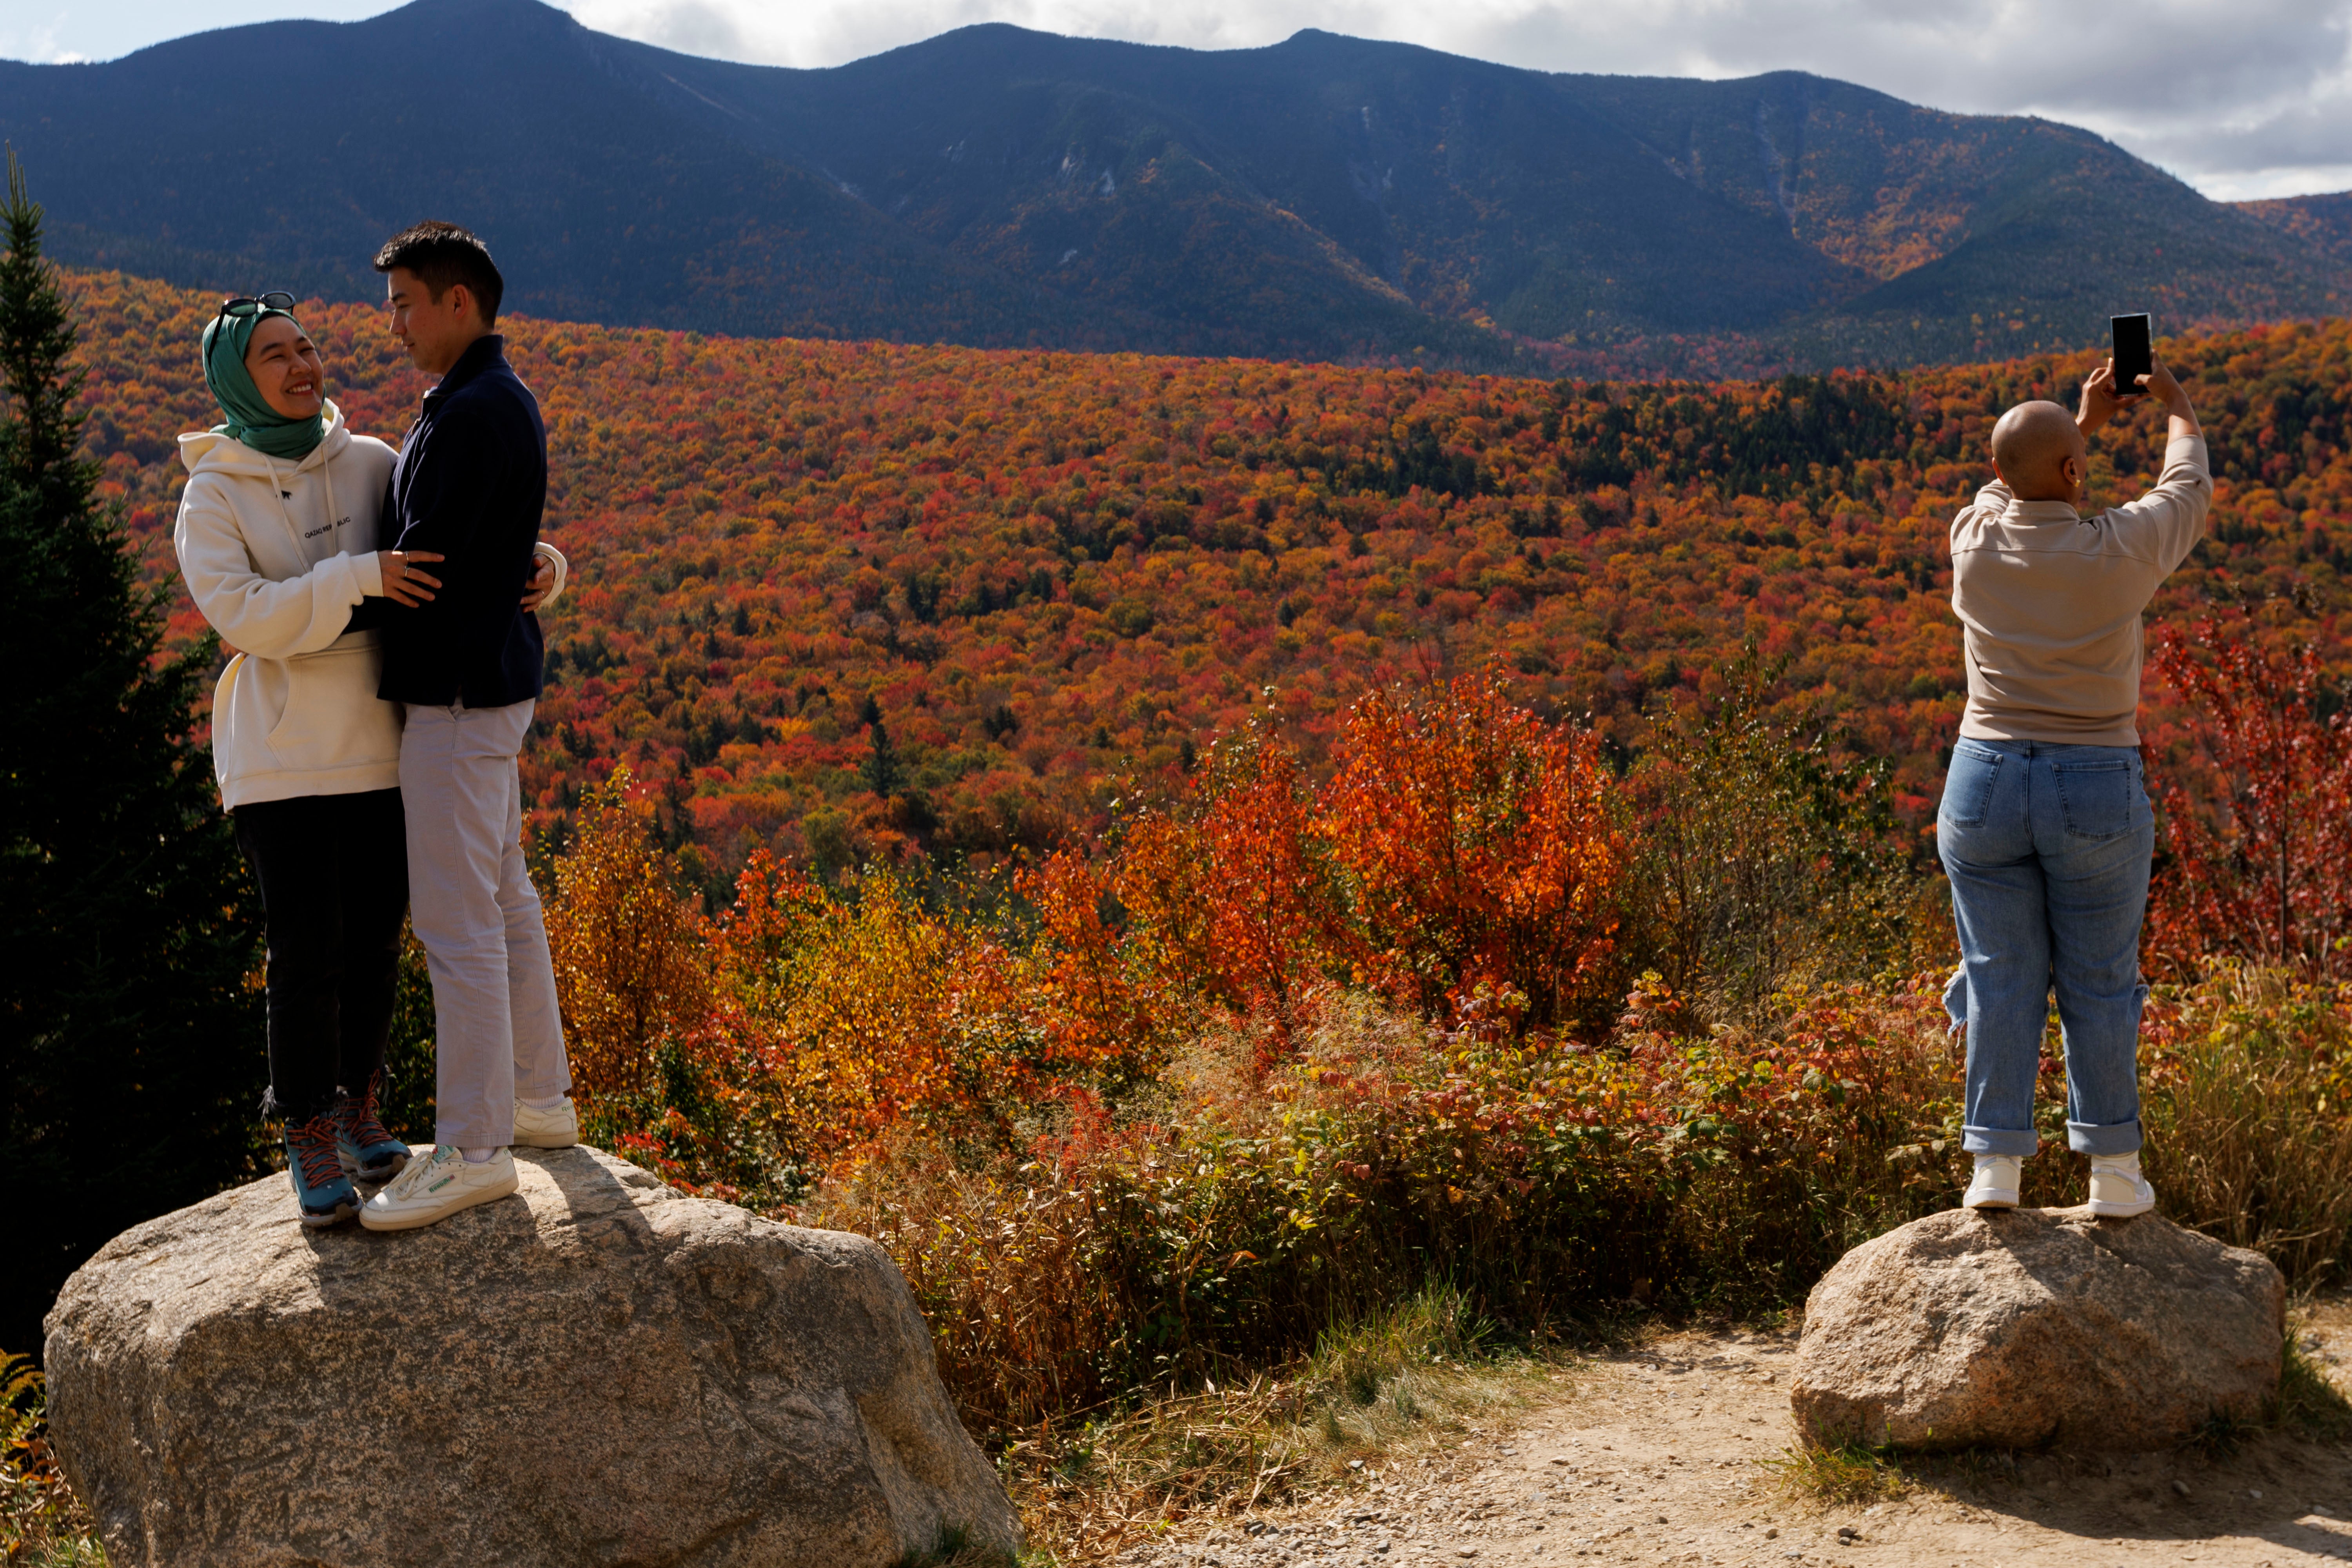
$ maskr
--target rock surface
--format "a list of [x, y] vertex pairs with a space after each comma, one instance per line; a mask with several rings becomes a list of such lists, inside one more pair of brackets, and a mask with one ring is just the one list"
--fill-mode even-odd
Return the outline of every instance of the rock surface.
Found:
[[961, 1529], [973, 1543], [1018, 1547], [1019, 1524], [991, 1465], [964, 1432], [937, 1374], [930, 1338], [900, 1274], [877, 1247], [861, 1237], [776, 1225], [719, 1202], [688, 1198], [625, 1162], [585, 1147], [517, 1153], [521, 1193], [417, 1232], [302, 1231], [284, 1177], [274, 1175], [119, 1236], [71, 1278], [46, 1324], [50, 1428], [67, 1475], [97, 1518], [116, 1568], [465, 1563], [546, 1568], [884, 1568]]
[[1801, 1433], [1817, 1443], [1854, 1439], [1921, 1447], [2060, 1446], [2127, 1451], [2171, 1447], [2216, 1415], [2257, 1419], [2279, 1384], [2285, 1282], [2268, 1259], [2149, 1215], [2126, 1221], [2094, 1219], [2085, 1209], [1948, 1212], [1915, 1222], [1849, 1251], [1811, 1290], [1790, 1397]]

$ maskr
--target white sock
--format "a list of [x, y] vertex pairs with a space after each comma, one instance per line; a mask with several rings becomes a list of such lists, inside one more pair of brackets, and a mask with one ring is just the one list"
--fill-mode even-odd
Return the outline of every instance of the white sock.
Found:
[[564, 1104], [567, 1097], [561, 1093], [545, 1099], [521, 1098], [519, 1102], [528, 1108], [541, 1110], [553, 1110]]
[[479, 1149], [467, 1148], [460, 1150], [465, 1161], [469, 1163], [480, 1163], [489, 1162], [498, 1152], [496, 1147]]

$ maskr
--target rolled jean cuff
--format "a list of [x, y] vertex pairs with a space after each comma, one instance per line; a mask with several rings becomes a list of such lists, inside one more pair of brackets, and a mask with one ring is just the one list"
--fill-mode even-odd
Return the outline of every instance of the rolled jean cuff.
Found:
[[2029, 1159], [2038, 1152], [2038, 1134], [2032, 1130], [2003, 1130], [1964, 1125], [1962, 1145], [1964, 1152], [2002, 1155]]
[[2129, 1154], [2138, 1152], [2144, 1142], [2139, 1119], [2135, 1118], [2127, 1121], [2110, 1124], [2087, 1124], [2070, 1121], [2067, 1124], [2069, 1146], [2074, 1152], [2095, 1157]]

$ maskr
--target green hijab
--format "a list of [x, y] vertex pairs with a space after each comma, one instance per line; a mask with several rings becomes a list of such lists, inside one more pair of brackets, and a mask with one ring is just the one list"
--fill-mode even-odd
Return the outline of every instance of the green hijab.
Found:
[[324, 436], [323, 414], [291, 419], [276, 412], [261, 395], [244, 363], [252, 334], [263, 320], [274, 315], [295, 321], [289, 312], [266, 308], [249, 314], [217, 317], [204, 331], [202, 353], [206, 384], [226, 416], [226, 422], [213, 429], [273, 458], [299, 461], [318, 447]]

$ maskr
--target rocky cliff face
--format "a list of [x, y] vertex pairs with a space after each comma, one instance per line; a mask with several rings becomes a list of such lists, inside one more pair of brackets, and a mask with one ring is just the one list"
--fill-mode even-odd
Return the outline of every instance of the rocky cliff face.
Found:
[[69, 1479], [100, 1521], [111, 1561], [120, 1565], [478, 1563], [882, 1568], [953, 1537], [1015, 1551], [1019, 1525], [989, 1463], [962, 1429], [937, 1376], [928, 1330], [895, 1266], [867, 1239], [773, 1224], [721, 1203], [684, 1197], [637, 1167], [586, 1148], [518, 1152], [521, 1193], [415, 1233], [303, 1232], [282, 1177], [272, 1177], [141, 1226], [112, 1241], [69, 1280], [47, 1324], [52, 1431]]

